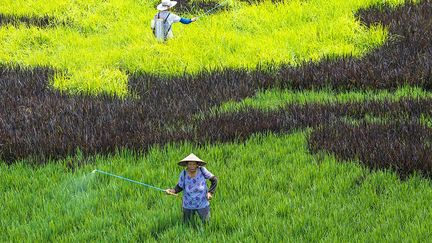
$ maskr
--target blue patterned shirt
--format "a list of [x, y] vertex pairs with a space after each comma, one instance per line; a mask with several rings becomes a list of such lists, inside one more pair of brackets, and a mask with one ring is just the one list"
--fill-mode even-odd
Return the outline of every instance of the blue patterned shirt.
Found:
[[206, 183], [206, 179], [210, 178], [214, 175], [204, 167], [198, 167], [195, 177], [191, 178], [184, 169], [180, 174], [178, 184], [183, 190], [183, 202], [182, 207], [188, 209], [200, 209], [209, 206], [209, 202], [207, 199], [207, 193], [208, 191]]

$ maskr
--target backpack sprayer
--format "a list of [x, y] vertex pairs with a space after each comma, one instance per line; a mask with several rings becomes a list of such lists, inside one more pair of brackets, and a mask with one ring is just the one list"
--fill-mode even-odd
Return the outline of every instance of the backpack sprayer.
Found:
[[159, 12], [158, 15], [156, 19], [152, 19], [151, 22], [151, 27], [155, 36], [158, 41], [162, 42], [166, 40], [168, 36], [169, 30], [171, 29], [171, 25], [167, 21], [170, 14], [169, 12], [166, 16], [161, 17]]
[[150, 185], [137, 181], [133, 180], [120, 176], [116, 175], [106, 172], [96, 169], [91, 172], [94, 174], [97, 172], [103, 174], [114, 177], [124, 180], [134, 183], [138, 184], [151, 188], [161, 191], [165, 192], [165, 190], [154, 186]]

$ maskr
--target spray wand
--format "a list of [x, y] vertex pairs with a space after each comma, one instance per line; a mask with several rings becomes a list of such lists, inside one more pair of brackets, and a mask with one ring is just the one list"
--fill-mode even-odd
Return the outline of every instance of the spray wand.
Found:
[[124, 180], [134, 183], [138, 184], [151, 188], [161, 191], [165, 192], [165, 190], [154, 186], [150, 185], [137, 181], [133, 180], [120, 176], [116, 175], [106, 172], [96, 169], [92, 171], [93, 174], [97, 172], [103, 174], [110, 176], [111, 176]]

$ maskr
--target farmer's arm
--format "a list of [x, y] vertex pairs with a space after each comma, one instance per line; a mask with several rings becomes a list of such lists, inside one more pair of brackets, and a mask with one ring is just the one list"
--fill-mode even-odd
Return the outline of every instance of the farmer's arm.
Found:
[[180, 21], [182, 24], [189, 24], [196, 21], [196, 18], [189, 19], [187, 18], [181, 18]]
[[176, 194], [182, 191], [184, 189], [178, 185], [180, 184], [177, 184], [174, 189], [174, 190]]
[[212, 196], [215, 192], [217, 186], [218, 180], [216, 176], [213, 176], [209, 178], [209, 179], [211, 183], [210, 187], [208, 192], [212, 194]]
[[182, 191], [184, 189], [180, 187], [178, 183], [175, 187], [176, 188], [170, 188], [165, 190], [166, 193], [171, 195], [175, 195]]
[[202, 167], [200, 168], [203, 174], [205, 179], [209, 179], [211, 183], [211, 185], [208, 191], [208, 194], [209, 192], [212, 196], [214, 194], [216, 189], [218, 180], [216, 176], [215, 176], [209, 171], [204, 167]]
[[171, 195], [175, 195], [183, 190], [184, 184], [183, 186], [185, 173], [184, 170], [180, 175], [177, 185], [176, 184], [175, 188], [166, 189], [165, 191], [166, 193]]
[[169, 17], [170, 19], [173, 23], [180, 22], [183, 24], [189, 24], [197, 20], [195, 19], [197, 18], [188, 19], [190, 18], [184, 18], [174, 14], [171, 14]]

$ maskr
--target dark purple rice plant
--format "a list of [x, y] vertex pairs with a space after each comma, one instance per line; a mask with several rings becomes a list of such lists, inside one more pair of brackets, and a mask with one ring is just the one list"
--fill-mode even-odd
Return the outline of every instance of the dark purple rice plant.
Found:
[[343, 122], [337, 122], [332, 124], [326, 124], [313, 130], [310, 136], [308, 143], [309, 149], [313, 152], [318, 152], [324, 150], [336, 155], [339, 159], [346, 160], [352, 160], [356, 159], [371, 169], [390, 169], [396, 171], [401, 178], [405, 178], [414, 173], [429, 177], [432, 175], [432, 150], [430, 142], [432, 138], [432, 129], [416, 123], [408, 122], [395, 122], [387, 124], [377, 124], [361, 123], [357, 125], [347, 124]]

